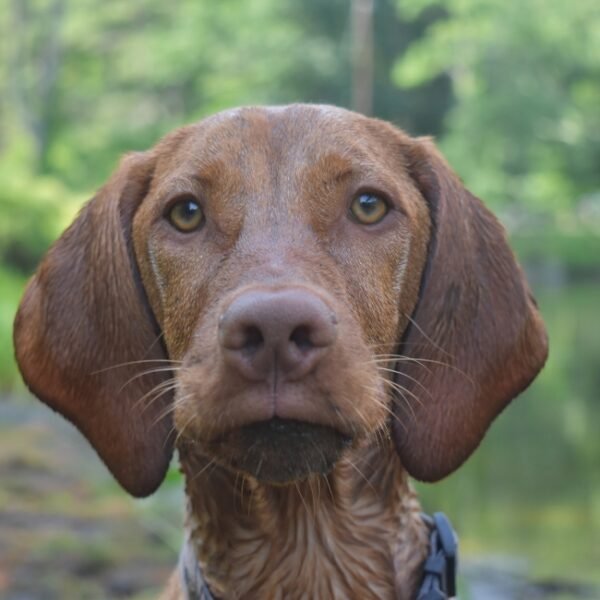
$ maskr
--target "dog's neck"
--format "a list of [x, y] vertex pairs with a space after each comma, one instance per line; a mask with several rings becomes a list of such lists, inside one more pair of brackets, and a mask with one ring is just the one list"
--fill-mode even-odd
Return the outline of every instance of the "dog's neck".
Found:
[[351, 451], [328, 476], [314, 476], [297, 484], [278, 487], [262, 484], [249, 477], [238, 476], [213, 464], [187, 447], [179, 448], [189, 501], [187, 521], [188, 534], [205, 579], [215, 595], [224, 598], [321, 598], [408, 599], [413, 597], [421, 575], [421, 566], [427, 554], [428, 543], [427, 530], [420, 516], [420, 506], [409, 484], [407, 476], [391, 445], [381, 443]]

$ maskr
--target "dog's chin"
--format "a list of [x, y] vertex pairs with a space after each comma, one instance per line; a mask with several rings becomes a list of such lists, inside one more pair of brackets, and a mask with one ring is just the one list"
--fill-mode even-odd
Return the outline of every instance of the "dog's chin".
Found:
[[210, 443], [210, 451], [217, 461], [234, 470], [252, 476], [260, 482], [277, 485], [283, 485], [304, 479], [312, 474], [326, 474], [330, 472], [342, 453], [352, 442], [352, 438], [331, 427], [293, 420], [274, 418], [269, 420], [253, 423], [228, 432]]

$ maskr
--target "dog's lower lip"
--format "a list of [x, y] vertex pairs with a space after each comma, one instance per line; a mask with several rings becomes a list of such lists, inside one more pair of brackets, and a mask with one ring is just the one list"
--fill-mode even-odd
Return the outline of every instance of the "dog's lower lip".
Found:
[[234, 469], [249, 474], [262, 481], [275, 484], [284, 484], [302, 479], [312, 474], [326, 474], [331, 470], [343, 451], [352, 443], [352, 437], [330, 426], [277, 418], [251, 423], [228, 432], [213, 441], [211, 445], [213, 454]]
[[263, 420], [250, 423], [222, 433], [216, 437], [212, 439], [212, 443], [220, 443], [240, 434], [245, 435], [277, 434], [284, 435], [293, 435], [299, 437], [307, 437], [312, 433], [318, 431], [331, 433], [338, 437], [342, 445], [347, 446], [351, 444], [352, 440], [352, 436], [331, 426], [318, 424], [292, 419], [286, 419], [278, 417], [272, 417], [271, 419]]

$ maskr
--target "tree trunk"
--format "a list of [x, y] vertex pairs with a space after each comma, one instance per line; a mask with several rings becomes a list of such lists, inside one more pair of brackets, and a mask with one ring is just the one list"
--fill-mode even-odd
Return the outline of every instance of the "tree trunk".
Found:
[[352, 0], [351, 11], [352, 33], [351, 43], [352, 59], [352, 109], [369, 116], [372, 112], [373, 94], [373, 20], [374, 0]]

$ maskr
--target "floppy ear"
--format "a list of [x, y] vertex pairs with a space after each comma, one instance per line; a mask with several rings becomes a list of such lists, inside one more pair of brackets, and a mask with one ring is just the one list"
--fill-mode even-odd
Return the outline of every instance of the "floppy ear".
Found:
[[142, 288], [132, 248], [131, 231], [133, 214], [148, 191], [155, 162], [149, 153], [127, 156], [113, 177], [83, 209], [75, 221], [49, 251], [28, 286], [16, 317], [14, 335], [17, 360], [24, 379], [33, 393], [76, 425], [87, 438], [120, 484], [133, 496], [144, 496], [153, 492], [163, 479], [172, 454], [170, 416], [160, 418], [171, 399], [167, 393], [152, 403], [152, 390], [171, 375], [167, 372], [142, 375], [147, 370], [167, 365], [159, 331]]
[[[479, 200], [467, 191], [430, 141], [415, 140], [408, 151], [410, 171], [429, 207], [432, 224], [427, 260], [422, 276], [419, 298], [400, 345], [399, 353], [414, 360], [400, 361], [396, 367], [400, 373], [396, 381], [408, 390], [406, 397], [395, 401], [395, 413], [400, 423], [395, 421], [393, 427], [394, 440], [403, 464], [413, 477], [427, 481], [439, 480], [459, 467], [479, 444], [491, 422], [512, 399], [527, 387], [542, 367], [547, 356], [547, 336], [534, 299], [507, 242], [503, 228]], [[410, 402], [410, 410], [401, 406], [400, 402]]]

